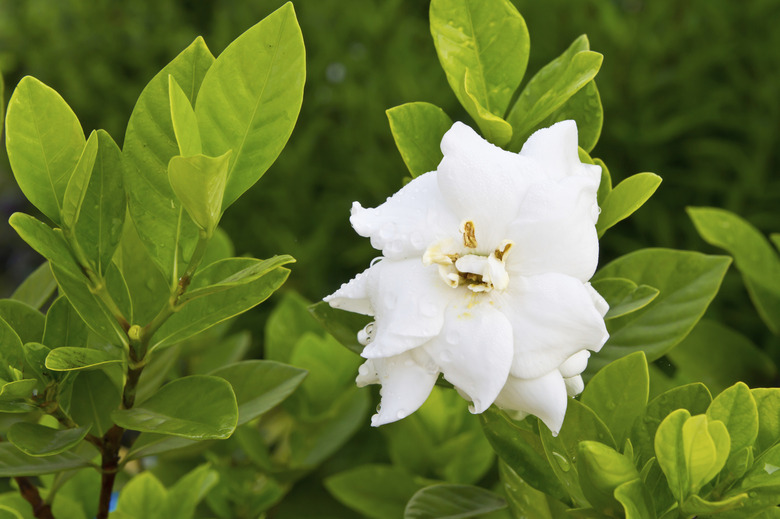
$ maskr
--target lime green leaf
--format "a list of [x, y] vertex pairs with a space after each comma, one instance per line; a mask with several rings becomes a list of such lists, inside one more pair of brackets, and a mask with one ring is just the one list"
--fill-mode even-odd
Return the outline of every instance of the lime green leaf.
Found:
[[229, 206], [261, 177], [278, 156], [291, 134], [301, 106], [305, 76], [305, 53], [303, 40], [292, 4], [288, 2], [233, 41], [217, 59], [206, 74], [195, 107], [205, 154], [212, 156], [220, 156], [229, 150], [233, 151], [223, 203], [223, 210]]
[[52, 303], [47, 312], [43, 337], [43, 343], [51, 348], [58, 348], [64, 346], [86, 346], [88, 335], [88, 329], [85, 323], [77, 313], [66, 297], [61, 296]]
[[592, 377], [582, 394], [580, 401], [589, 407], [600, 417], [610, 430], [617, 444], [622, 446], [635, 420], [643, 414], [648, 401], [649, 391], [649, 376], [647, 363], [644, 353], [640, 351], [617, 360], [603, 368]]
[[223, 439], [229, 437], [235, 429], [238, 418], [238, 409], [235, 395], [229, 383], [222, 378], [199, 375], [194, 375], [175, 380], [165, 385], [148, 399], [130, 409], [114, 411], [111, 415], [115, 422], [122, 427], [143, 432], [152, 432], [177, 436], [198, 440], [211, 439]]
[[177, 281], [181, 264], [188, 260], [194, 248], [198, 234], [197, 228], [188, 218], [182, 218], [182, 210], [170, 186], [167, 171], [169, 160], [179, 153], [172, 122], [168, 88], [170, 75], [182, 87], [190, 102], [194, 103], [204, 76], [215, 60], [200, 36], [155, 76], [143, 90], [129, 120], [123, 148], [123, 158], [126, 164], [124, 184], [128, 197], [128, 209], [140, 237], [151, 257], [160, 267], [168, 283]]
[[439, 484], [426, 487], [416, 492], [408, 503], [404, 511], [404, 519], [463, 519], [481, 516], [485, 514], [506, 508], [506, 501], [498, 495], [483, 488], [467, 485]]
[[8, 432], [8, 440], [23, 452], [31, 456], [49, 456], [61, 453], [71, 449], [83, 440], [90, 428], [86, 427], [59, 430], [33, 423], [25, 422], [17, 422], [11, 426]]
[[171, 119], [180, 154], [185, 157], [188, 157], [201, 154], [202, 150], [201, 138], [195, 113], [190, 100], [178, 84], [173, 76], [168, 76], [169, 83], [168, 87], [171, 110]]
[[[26, 519], [21, 513], [17, 511], [12, 508], [2, 505], [0, 505], [0, 519]], [[2, 115], [3, 111], [0, 108], [0, 122], [2, 122]]]
[[758, 435], [759, 425], [759, 417], [756, 403], [747, 385], [739, 382], [717, 396], [710, 405], [706, 413], [709, 420], [717, 420], [723, 422], [729, 434], [731, 447], [729, 453], [735, 453], [739, 450], [753, 445]]
[[23, 343], [40, 341], [43, 335], [43, 331], [45, 318], [38, 310], [26, 304], [19, 301], [8, 299], [4, 299], [0, 301], [0, 318], [10, 325], [19, 337]]
[[97, 134], [94, 130], [90, 135], [67, 184], [62, 204], [61, 213], [62, 227], [66, 229], [71, 229], [77, 222], [91, 176], [98, 150], [98, 139]]
[[164, 519], [191, 519], [194, 515], [196, 506], [217, 483], [219, 478], [218, 473], [211, 468], [209, 464], [204, 464], [194, 469], [182, 477], [169, 489], [168, 496], [168, 515]]
[[485, 139], [498, 146], [503, 147], [508, 143], [512, 136], [512, 128], [510, 124], [500, 117], [492, 113], [482, 105], [478, 98], [476, 93], [478, 89], [477, 82], [469, 70], [466, 70], [461, 87], [462, 92], [460, 97], [464, 100], [464, 107], [470, 113], [476, 114], [476, 121]]
[[324, 482], [326, 488], [338, 501], [370, 518], [377, 519], [395, 519], [402, 517], [405, 505], [408, 501], [423, 485], [416, 483], [413, 477], [406, 472], [396, 467], [381, 465], [363, 465], [356, 468], [330, 476]]
[[34, 457], [24, 453], [10, 443], [4, 442], [0, 444], [0, 477], [32, 476], [53, 473], [83, 467], [89, 465], [89, 461], [71, 452], [66, 452], [44, 457]]
[[610, 307], [605, 317], [606, 320], [620, 317], [645, 307], [657, 297], [659, 290], [653, 287], [646, 285], [639, 286], [631, 280], [623, 278], [601, 278], [603, 279], [594, 280], [592, 284], [599, 294], [608, 302]]
[[636, 480], [640, 480], [639, 474], [631, 460], [610, 447], [594, 441], [581, 441], [577, 448], [578, 455], [577, 462], [580, 486], [589, 503], [595, 508], [607, 514], [613, 514], [622, 508], [613, 495], [614, 491], [621, 485]]
[[89, 370], [99, 369], [108, 364], [123, 363], [123, 359], [117, 357], [112, 353], [105, 351], [81, 347], [61, 347], [51, 351], [46, 358], [45, 364], [47, 368], [53, 371], [66, 371]]
[[728, 211], [714, 208], [688, 208], [688, 213], [701, 237], [709, 244], [725, 249], [734, 257], [735, 264], [742, 274], [746, 287], [759, 314], [771, 330], [776, 334], [780, 334], [780, 259], [768, 240], [754, 227], [744, 219]]
[[238, 425], [241, 425], [269, 410], [274, 407], [290, 395], [301, 383], [306, 376], [306, 371], [277, 362], [264, 360], [248, 360], [220, 368], [209, 374], [227, 380], [231, 385], [236, 396], [239, 414]]
[[601, 211], [596, 226], [600, 238], [608, 229], [632, 214], [648, 200], [656, 190], [662, 181], [661, 177], [653, 173], [639, 173], [625, 179], [612, 189], [600, 207]]
[[0, 401], [5, 402], [29, 398], [32, 396], [32, 392], [38, 385], [38, 381], [34, 379], [21, 379], [23, 380], [11, 381], [3, 384], [0, 388]]
[[202, 155], [173, 157], [169, 163], [168, 168], [169, 181], [174, 192], [187, 212], [199, 228], [210, 237], [218, 223], [221, 216], [222, 200], [225, 190], [228, 171], [228, 164], [233, 151], [229, 150], [224, 154], [215, 158]]
[[48, 262], [44, 262], [31, 273], [14, 291], [11, 298], [25, 303], [39, 310], [50, 299], [57, 287], [56, 283], [51, 272]]
[[[612, 185], [611, 176], [609, 171], [605, 164], [601, 159], [595, 158], [590, 162], [601, 167], [601, 178], [597, 193], [597, 201], [600, 208], [612, 190]], [[580, 152], [583, 152], [582, 148], [580, 148]], [[580, 159], [582, 162], [582, 157]]]
[[56, 223], [60, 222], [60, 212], [67, 184], [85, 145], [85, 137], [78, 119], [66, 102], [51, 88], [34, 78], [27, 75], [21, 80], [8, 103], [6, 126], [6, 148], [13, 173], [23, 193], [42, 213]]
[[539, 126], [543, 128], [551, 126], [558, 122], [566, 120], [575, 120], [577, 127], [579, 146], [589, 152], [595, 147], [600, 136], [603, 124], [603, 110], [601, 101], [595, 81], [592, 80], [572, 96], [560, 107], [548, 116]]
[[[670, 414], [662, 421], [657, 430], [654, 442], [656, 458], [666, 477], [670, 489], [677, 500], [682, 501], [690, 494], [691, 482], [686, 462], [686, 451], [683, 436], [683, 426], [692, 415], [685, 409], [678, 409]], [[716, 456], [715, 448], [710, 437], [706, 452], [701, 452], [698, 456], [713, 464]]]
[[440, 146], [443, 135], [449, 130], [453, 123], [449, 117], [442, 109], [435, 105], [423, 102], [402, 104], [386, 111], [393, 137], [400, 154], [412, 177], [416, 177], [427, 172], [434, 171], [443, 157]]
[[529, 136], [540, 127], [546, 118], [592, 80], [599, 71], [603, 58], [601, 54], [589, 51], [589, 43], [586, 36], [582, 35], [573, 42], [566, 51], [535, 74], [524, 88], [508, 115], [507, 119], [514, 131], [508, 149], [512, 151], [519, 151]]
[[755, 444], [758, 453], [762, 452], [770, 448], [780, 440], [780, 388], [757, 388], [750, 391], [756, 402], [759, 419], [759, 425], [757, 437]]
[[543, 519], [556, 519], [569, 508], [565, 505], [531, 486], [524, 480], [506, 463], [499, 462], [499, 472], [503, 487], [504, 494], [509, 508], [513, 513], [512, 517]]
[[709, 256], [698, 253], [661, 249], [642, 249], [619, 258], [601, 269], [596, 275], [595, 279], [612, 278], [625, 278], [634, 281], [637, 285], [644, 284], [657, 288], [660, 292], [654, 300], [642, 309], [620, 318], [612, 319], [607, 322], [610, 339], [601, 351], [592, 357], [589, 363], [589, 369], [596, 369], [613, 360], [639, 350], [644, 351], [649, 361], [655, 360], [679, 343], [690, 331], [701, 317], [716, 293], [730, 262], [730, 258], [721, 256]]
[[358, 354], [362, 352], [364, 346], [357, 341], [357, 333], [370, 322], [372, 318], [359, 314], [331, 308], [328, 303], [323, 302], [319, 302], [309, 307], [311, 312], [323, 327], [329, 333], [344, 346], [348, 349]]
[[97, 436], [103, 436], [113, 424], [110, 413], [119, 407], [121, 399], [120, 390], [103, 370], [79, 372], [73, 384], [70, 407], [69, 411], [72, 419], [81, 426], [92, 426], [91, 432]]
[[52, 263], [73, 273], [79, 273], [79, 268], [71, 254], [61, 231], [53, 229], [44, 223], [29, 215], [22, 213], [13, 213], [9, 219], [9, 223], [24, 241], [28, 243], [33, 249]]
[[146, 471], [134, 477], [123, 487], [118, 499], [116, 509], [120, 516], [128, 518], [161, 519], [167, 519], [168, 492], [162, 484], [151, 472]]
[[622, 484], [614, 490], [614, 497], [623, 507], [626, 519], [652, 519], [656, 518], [654, 502], [649, 494], [647, 489], [640, 479], [636, 479]]
[[697, 495], [690, 496], [682, 505], [681, 510], [686, 514], [693, 516], [708, 516], [711, 514], [715, 514], [726, 511], [739, 509], [749, 503], [749, 496], [746, 492], [718, 501], [709, 501], [702, 498]]
[[[187, 303], [171, 316], [153, 337], [153, 349], [172, 345], [212, 326], [252, 308], [266, 299], [284, 283], [290, 270], [279, 266], [294, 261], [288, 256], [278, 256], [267, 260], [261, 260], [250, 258], [233, 258], [213, 263], [197, 273], [192, 282]], [[200, 289], [202, 296], [197, 294]]]
[[[321, 334], [323, 329], [309, 311], [309, 301], [305, 299], [296, 292], [287, 289], [272, 311], [265, 326], [264, 347], [264, 357], [270, 360], [288, 363], [291, 357], [294, 345], [302, 336], [308, 332]], [[356, 315], [351, 313], [343, 312], [348, 315]]]

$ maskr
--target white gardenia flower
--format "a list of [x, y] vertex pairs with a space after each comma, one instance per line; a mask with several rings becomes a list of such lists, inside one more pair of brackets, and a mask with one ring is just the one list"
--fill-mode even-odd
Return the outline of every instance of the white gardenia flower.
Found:
[[599, 213], [596, 196], [601, 168], [579, 162], [577, 132], [575, 121], [564, 121], [532, 134], [519, 154], [508, 152], [488, 143], [463, 123], [456, 122], [441, 140], [443, 159], [436, 170], [417, 177], [377, 208], [364, 208], [355, 201], [350, 220], [357, 233], [368, 238], [384, 256], [325, 300], [333, 307], [376, 317], [359, 335], [366, 361], [359, 369], [357, 385], [381, 384], [381, 405], [371, 424], [377, 426], [402, 419], [422, 406], [440, 373], [470, 402], [472, 413], [481, 413], [494, 403], [502, 409], [538, 416], [556, 435], [562, 425], [568, 398], [583, 390], [582, 374], [591, 351], [598, 351], [609, 337], [603, 319], [609, 305], [588, 283], [598, 264], [598, 240], [595, 225]]

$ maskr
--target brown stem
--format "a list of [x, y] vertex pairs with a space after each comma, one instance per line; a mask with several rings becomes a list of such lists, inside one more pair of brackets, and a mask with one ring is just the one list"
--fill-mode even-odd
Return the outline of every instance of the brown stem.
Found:
[[41, 519], [54, 519], [50, 506], [42, 499], [38, 491], [37, 487], [34, 486], [27, 477], [20, 476], [14, 478], [19, 488], [21, 494], [24, 499], [29, 502], [32, 507], [34, 517]]
[[102, 460], [101, 467], [102, 476], [101, 479], [101, 488], [97, 515], [96, 519], [108, 519], [109, 509], [114, 483], [118, 469], [120, 442], [125, 429], [115, 425], [107, 431], [103, 438]]

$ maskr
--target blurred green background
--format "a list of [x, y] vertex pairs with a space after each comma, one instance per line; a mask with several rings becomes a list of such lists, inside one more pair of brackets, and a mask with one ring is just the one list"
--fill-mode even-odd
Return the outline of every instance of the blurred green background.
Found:
[[[592, 49], [606, 55], [597, 80], [605, 110], [605, 128], [593, 155], [605, 159], [615, 182], [639, 171], [654, 171], [665, 179], [657, 194], [639, 212], [607, 233], [602, 243], [602, 263], [640, 247], [657, 246], [716, 252], [699, 238], [683, 209], [689, 205], [722, 207], [739, 214], [766, 233], [780, 229], [780, 0], [688, 0], [677, 2], [627, 0], [515, 0], [529, 27], [532, 45], [528, 76], [563, 51], [578, 34], [588, 33]], [[449, 88], [437, 60], [427, 25], [428, 2], [421, 0], [297, 0], [295, 6], [307, 46], [308, 74], [302, 113], [288, 146], [263, 179], [228, 211], [222, 223], [235, 242], [237, 252], [263, 257], [286, 252], [299, 259], [286, 286], [316, 301], [365, 268], [376, 252], [350, 229], [347, 216], [353, 199], [369, 207], [380, 203], [402, 185], [406, 170], [394, 146], [383, 110], [405, 102], [426, 101], [440, 105], [455, 119], [468, 120]], [[152, 76], [200, 33], [216, 56], [231, 40], [282, 4], [282, 0], [133, 0], [0, 0], [0, 69], [6, 81], [5, 101], [22, 75], [31, 74], [58, 90], [79, 116], [85, 130], [105, 127], [120, 144], [134, 101]], [[743, 332], [778, 360], [778, 344], [758, 318], [733, 268], [708, 315]], [[3, 224], [0, 228], [3, 296], [41, 261]], [[15, 210], [28, 210], [3, 156], [0, 160], [0, 207], [5, 219]], [[252, 329], [259, 341], [264, 311], [254, 311], [238, 324]]]

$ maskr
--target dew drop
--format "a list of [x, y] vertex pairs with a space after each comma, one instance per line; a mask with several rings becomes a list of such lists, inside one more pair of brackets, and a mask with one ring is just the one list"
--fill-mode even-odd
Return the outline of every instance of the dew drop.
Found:
[[450, 331], [446, 334], [445, 338], [446, 342], [450, 344], [455, 345], [459, 343], [460, 341], [460, 335], [458, 332], [454, 331]]
[[392, 237], [394, 233], [394, 224], [390, 223], [386, 223], [380, 228], [379, 232], [379, 236], [384, 239], [388, 239]]
[[440, 354], [440, 361], [443, 363], [447, 363], [451, 362], [452, 356], [450, 351], [448, 350], [443, 350]]
[[553, 452], [553, 456], [561, 470], [567, 473], [570, 469], [570, 465], [566, 457], [561, 454], [557, 452]]
[[407, 415], [406, 411], [402, 409], [401, 409], [397, 411], [396, 416], [399, 420], [405, 418]]
[[424, 245], [424, 239], [421, 233], [417, 232], [413, 232], [410, 237], [410, 242], [413, 247], [418, 248], [422, 248]]
[[381, 403], [377, 405], [375, 409], [376, 413], [381, 413]]
[[372, 267], [385, 258], [382, 256], [378, 256], [380, 257], [373, 258], [370, 263], [370, 267]]

